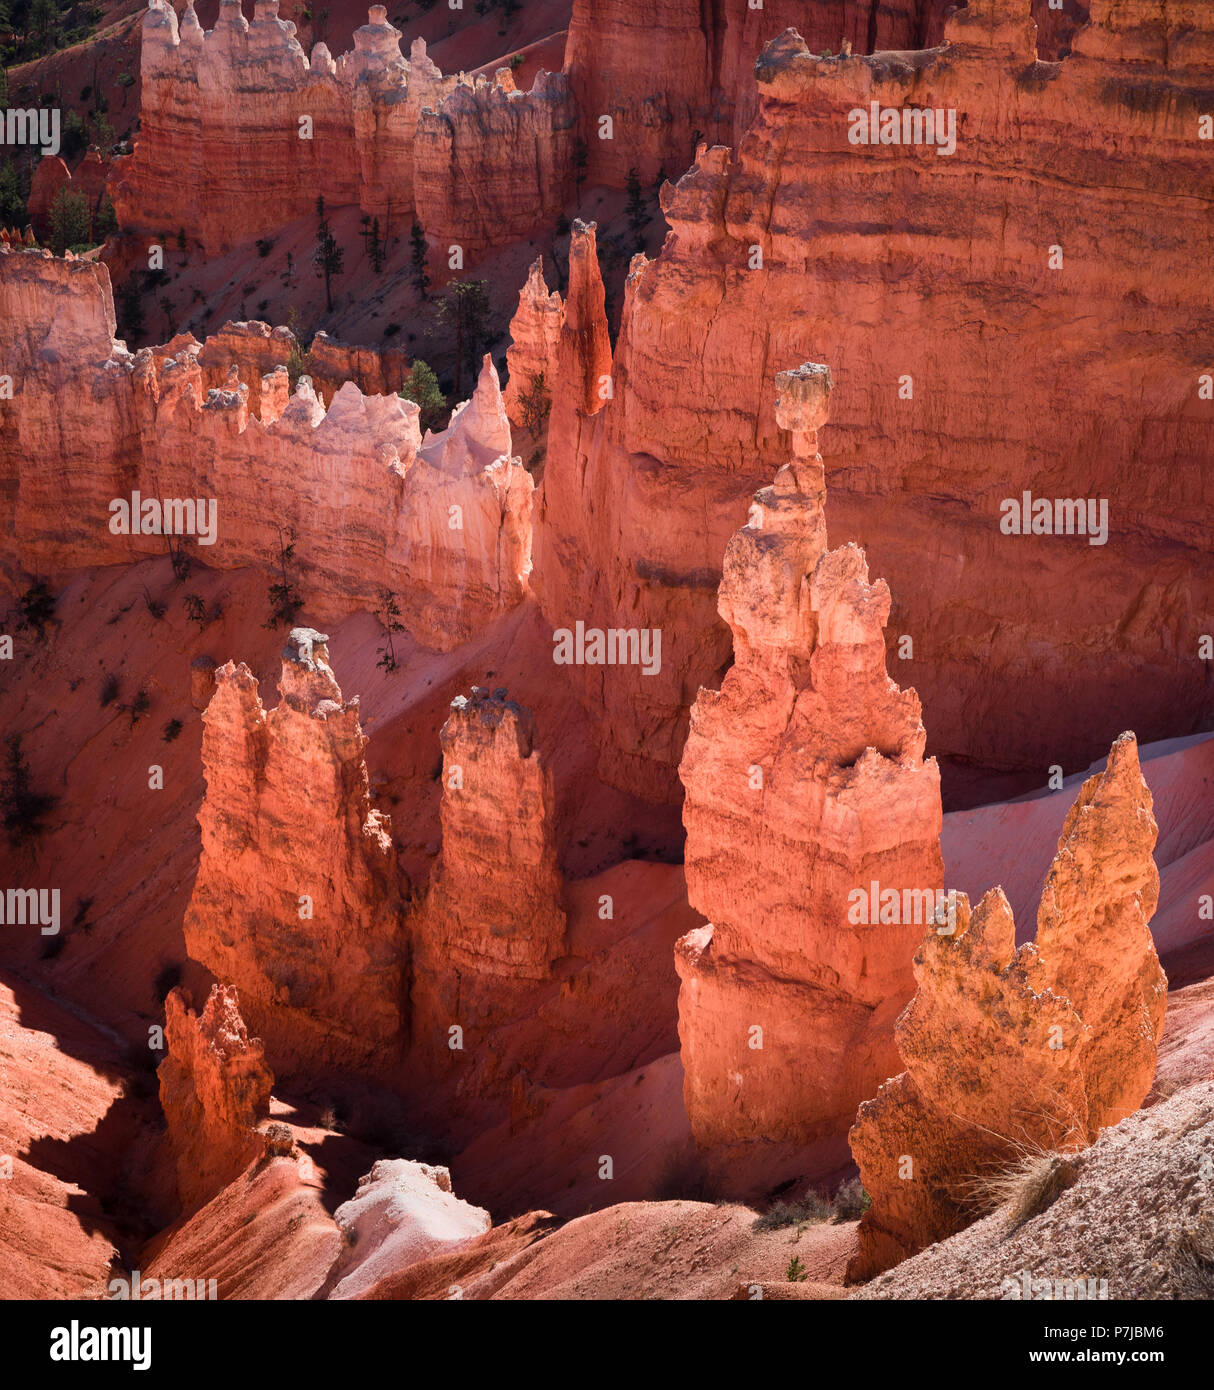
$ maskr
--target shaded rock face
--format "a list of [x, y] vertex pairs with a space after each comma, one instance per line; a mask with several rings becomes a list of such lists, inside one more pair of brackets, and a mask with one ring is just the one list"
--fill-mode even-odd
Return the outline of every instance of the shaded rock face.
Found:
[[[158, 362], [196, 351], [204, 390], [240, 389], [232, 383], [233, 369], [237, 381], [247, 387], [249, 412], [268, 424], [277, 419], [290, 396], [289, 381], [284, 378], [286, 397], [277, 409], [262, 399], [262, 378], [286, 371], [292, 349], [299, 345], [290, 329], [256, 321], [229, 322], [199, 345], [191, 334], [180, 335], [163, 349], [152, 349]], [[308, 350], [309, 378], [316, 394], [327, 410], [343, 385], [352, 381], [364, 396], [398, 394], [410, 367], [402, 350], [378, 349], [340, 343], [322, 331], [315, 334]]]
[[44, 156], [34, 169], [28, 202], [28, 215], [34, 232], [42, 239], [49, 239], [52, 230], [51, 210], [59, 193], [65, 188], [73, 195], [83, 196], [90, 217], [97, 217], [106, 193], [106, 183], [113, 166], [112, 160], [103, 159], [98, 149], [90, 149], [72, 174], [62, 157]]
[[402, 924], [406, 888], [397, 869], [385, 815], [371, 806], [357, 698], [345, 704], [328, 661], [327, 638], [311, 629], [294, 629], [283, 655], [279, 705], [263, 710], [256, 680], [243, 664], [226, 663], [215, 672], [216, 691], [204, 714], [203, 762], [208, 790], [199, 811], [203, 853], [184, 925], [190, 956], [239, 989], [244, 1012], [263, 1039], [276, 1072], [384, 1071], [399, 1044], [407, 992], [407, 966]]
[[[677, 175], [692, 157], [697, 136], [712, 143], [735, 143], [752, 119], [756, 105], [753, 77], [755, 61], [768, 41], [795, 24], [813, 50], [837, 52], [845, 43], [860, 54], [882, 49], [917, 49], [941, 40], [945, 0], [885, 0], [877, 6], [865, 0], [766, 0], [758, 8], [743, 0], [725, 0], [708, 8], [695, 0], [657, 0], [642, 10], [626, 0], [574, 0], [566, 47], [565, 70], [579, 106], [579, 132], [587, 144], [589, 181], [624, 188], [630, 168], [636, 168], [643, 181], [652, 182], [661, 171]], [[611, 138], [602, 136], [602, 116], [612, 117]]]
[[[769, 487], [756, 494], [750, 524], [736, 535], [726, 552], [719, 608], [734, 634], [735, 662], [718, 691], [699, 691], [681, 764], [689, 900], [711, 923], [681, 939], [676, 955], [686, 1105], [697, 1144], [706, 1150], [781, 1143], [811, 1148], [809, 1163], [823, 1171], [838, 1163], [855, 1096], [885, 1078], [894, 1059], [893, 1020], [913, 990], [910, 962], [924, 922], [934, 920], [943, 879], [939, 777], [935, 761], [923, 757], [925, 737], [916, 694], [900, 690], [886, 674], [882, 629], [891, 603], [884, 581], [870, 583], [863, 553], [854, 546], [826, 550], [823, 465], [815, 441], [827, 415], [830, 372], [809, 364], [778, 376], [777, 419], [792, 435], [792, 457]], [[874, 887], [897, 898], [896, 912], [867, 915]]]
[[506, 691], [473, 687], [470, 697], [457, 697], [441, 733], [443, 759], [442, 846], [426, 899], [413, 920], [415, 1040], [423, 1067], [434, 1046], [448, 1046], [447, 1028], [480, 1029], [503, 1018], [550, 976], [552, 961], [565, 954], [566, 921], [554, 839], [552, 778], [537, 752], [534, 720], [528, 710], [508, 699]]
[[971, 1223], [981, 1211], [981, 1184], [1029, 1153], [1078, 1150], [1138, 1108], [1151, 1088], [1168, 987], [1148, 927], [1157, 902], [1159, 878], [1152, 855], [1157, 829], [1133, 734], [1124, 734], [1114, 743], [1105, 771], [1086, 781], [1066, 820], [1038, 911], [1036, 941], [1016, 948], [1013, 915], [1001, 888], [989, 891], [972, 914], [965, 895], [958, 895], [955, 932], [930, 931], [913, 962], [919, 990], [897, 1023], [896, 1042], [905, 1068], [861, 1107], [849, 1141], [872, 1205], [861, 1220], [859, 1249], [848, 1276], [863, 1280]]
[[[1028, 1], [955, 13], [948, 47], [821, 60], [792, 30], [772, 40], [757, 64], [757, 112], [734, 152], [708, 147], [661, 198], [671, 233], [655, 261], [634, 260], [612, 364], [613, 398], [569, 438], [555, 428], [567, 404], [555, 399], [545, 476], [544, 606], [554, 624], [657, 626], [678, 610], [657, 678], [621, 675], [586, 692], [607, 780], [653, 799], [674, 800], [688, 707], [699, 684], [716, 685], [730, 650], [714, 604], [725, 550], [751, 496], [784, 461], [768, 391], [769, 363], [826, 357], [838, 381], [831, 463], [832, 520], [860, 543], [897, 598], [890, 638], [913, 637], [912, 679], [923, 700], [935, 752], [1010, 770], [1087, 766], [1126, 725], [1151, 739], [1189, 731], [1209, 712], [1204, 669], [1192, 654], [1214, 597], [1204, 465], [1214, 403], [1200, 399], [1200, 366], [1182, 344], [1209, 331], [1210, 311], [1190, 272], [1214, 253], [1214, 230], [1190, 200], [1209, 159], [1197, 123], [1213, 69], [1214, 10], [1098, 4], [1061, 64], [1032, 63]], [[882, 108], [955, 111], [957, 146], [852, 144], [850, 114], [876, 103]], [[1003, 532], [1004, 501], [1031, 497], [1108, 502], [1109, 538]], [[1044, 221], [1034, 170], [1049, 167], [1061, 180]], [[1166, 245], [1147, 245], [1142, 227], [1168, 225]], [[1150, 464], [1161, 455], [1176, 461], [1165, 477]], [[560, 384], [574, 402], [583, 383]]]
[[[349, 380], [324, 405], [306, 376], [291, 396], [284, 363], [292, 335], [263, 324], [232, 324], [203, 345], [186, 335], [133, 356], [115, 341], [112, 293], [104, 266], [0, 249], [0, 357], [14, 381], [14, 400], [1, 402], [0, 478], [14, 500], [0, 539], [0, 560], [9, 572], [125, 562], [166, 550], [163, 534], [114, 534], [111, 503], [140, 491], [141, 497], [214, 500], [212, 544], [184, 535], [180, 543], [214, 568], [279, 567], [280, 544], [289, 531], [297, 543], [289, 578], [320, 622], [379, 605], [384, 588], [398, 595], [404, 627], [424, 645], [447, 651], [523, 598], [531, 563], [532, 478], [514, 455], [496, 371], [487, 361], [471, 402], [456, 411], [446, 432], [420, 440], [417, 406], [394, 395], [365, 395]], [[67, 495], [80, 524], [64, 532], [61, 507]]]
[[460, 85], [437, 108], [420, 111], [415, 142], [415, 204], [420, 221], [442, 247], [458, 242], [470, 256], [526, 237], [538, 228], [550, 227], [561, 213], [572, 184], [576, 113], [564, 74], [539, 71], [528, 94], [515, 89], [506, 69], [507, 86], [500, 75], [492, 82], [479, 77], [474, 86]]
[[307, 57], [273, 0], [262, 0], [251, 23], [243, 18], [239, 0], [223, 0], [215, 29], [204, 33], [190, 3], [179, 20], [166, 0], [154, 0], [143, 20], [141, 130], [133, 155], [116, 163], [113, 181], [113, 202], [123, 230], [155, 234], [162, 226], [182, 227], [212, 255], [313, 211], [318, 194], [331, 206], [356, 204], [372, 217], [418, 217], [430, 233], [458, 241], [470, 255], [550, 224], [563, 202], [572, 167], [574, 113], [563, 75], [539, 73], [530, 93], [463, 75], [444, 77], [418, 39], [406, 60], [383, 6], [371, 7], [368, 24], [355, 32], [353, 50], [335, 60], [322, 42]]
[[165, 1025], [166, 1056], [158, 1070], [161, 1103], [167, 1123], [166, 1145], [175, 1165], [179, 1200], [185, 1213], [201, 1207], [263, 1153], [264, 1143], [256, 1128], [268, 1116], [273, 1076], [266, 1064], [261, 1039], [251, 1038], [239, 1010], [237, 992], [232, 986], [214, 985], [201, 1015], [192, 1012], [189, 994], [178, 986], [167, 995]]

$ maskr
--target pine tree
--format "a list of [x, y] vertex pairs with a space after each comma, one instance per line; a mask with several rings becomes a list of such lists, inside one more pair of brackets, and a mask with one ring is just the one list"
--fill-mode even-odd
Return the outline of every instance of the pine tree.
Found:
[[0, 226], [10, 226], [18, 228], [24, 225], [27, 220], [26, 198], [23, 194], [19, 169], [12, 160], [6, 160], [0, 167]]
[[411, 260], [412, 264], [412, 281], [422, 300], [428, 299], [428, 292], [431, 281], [427, 271], [427, 260], [428, 244], [423, 226], [416, 219], [412, 225], [410, 235], [412, 250]]
[[50, 209], [51, 233], [51, 247], [56, 255], [63, 255], [67, 249], [89, 244], [91, 218], [85, 196], [80, 193], [72, 193], [65, 184], [57, 193]]
[[331, 313], [333, 308], [331, 289], [331, 282], [333, 277], [342, 273], [344, 261], [344, 252], [333, 236], [325, 214], [324, 199], [321, 195], [317, 200], [316, 210], [318, 218], [317, 241], [312, 260], [319, 276], [323, 276], [326, 295], [326, 310]]
[[586, 177], [589, 159], [589, 149], [586, 141], [579, 136], [575, 144], [575, 177], [577, 204], [580, 211], [582, 190]]
[[121, 319], [124, 336], [128, 341], [128, 346], [134, 347], [144, 332], [145, 324], [142, 304], [137, 283], [132, 279], [127, 284], [120, 299]]
[[519, 402], [524, 427], [537, 440], [544, 427], [551, 409], [551, 396], [546, 383], [546, 375], [542, 370], [534, 377], [525, 390], [520, 393]]
[[394, 647], [393, 634], [407, 630], [400, 620], [401, 611], [395, 595], [389, 589], [382, 589], [380, 607], [376, 615], [384, 628], [387, 639], [387, 646], [379, 651], [377, 665], [386, 671], [396, 671], [398, 663]]
[[422, 431], [437, 429], [447, 408], [447, 401], [440, 388], [436, 375], [424, 360], [416, 359], [398, 395], [404, 399], [412, 401], [420, 407], [419, 424]]
[[485, 349], [489, 312], [488, 285], [486, 280], [466, 280], [450, 282], [438, 306], [439, 319], [453, 325], [455, 336], [455, 396], [458, 401], [461, 397], [463, 368], [467, 367], [474, 377]]
[[103, 241], [118, 230], [118, 225], [115, 210], [109, 196], [106, 192], [102, 198], [95, 221], [95, 233], [98, 239]]

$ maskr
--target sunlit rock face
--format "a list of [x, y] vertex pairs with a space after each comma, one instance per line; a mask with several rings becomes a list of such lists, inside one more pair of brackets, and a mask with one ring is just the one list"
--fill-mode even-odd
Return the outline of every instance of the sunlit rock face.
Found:
[[991, 889], [972, 912], [961, 894], [953, 931], [928, 933], [915, 958], [916, 995], [896, 1025], [896, 1042], [905, 1068], [861, 1107], [849, 1141], [872, 1205], [861, 1222], [859, 1251], [850, 1264], [849, 1277], [864, 1280], [967, 1225], [982, 1212], [982, 1183], [1029, 1155], [1078, 1150], [1140, 1107], [1152, 1087], [1167, 998], [1167, 983], [1148, 927], [1159, 897], [1159, 876], [1153, 856], [1157, 833], [1151, 794], [1140, 772], [1136, 738], [1127, 732], [1113, 744], [1105, 770], [1085, 782], [1066, 819], [1042, 893], [1035, 941], [1016, 947], [1012, 911], [1000, 887]]
[[223, 0], [215, 29], [204, 33], [190, 3], [179, 19], [166, 0], [154, 0], [143, 20], [141, 124], [135, 152], [117, 163], [112, 182], [114, 206], [123, 231], [155, 233], [164, 227], [179, 228], [214, 255], [312, 212], [320, 195], [330, 207], [356, 204], [369, 215], [385, 219], [419, 218], [431, 236], [457, 241], [471, 256], [552, 223], [564, 201], [573, 169], [574, 109], [563, 74], [540, 72], [530, 92], [516, 91], [509, 69], [493, 80], [441, 73], [418, 38], [404, 58], [400, 31], [387, 22], [384, 6], [371, 7], [368, 24], [354, 32], [354, 49], [335, 60], [324, 43], [316, 44], [309, 59], [295, 37], [295, 24], [278, 17], [278, 0], [258, 0], [253, 21], [245, 20], [238, 0]]
[[[281, 580], [284, 548], [294, 545], [286, 579], [318, 621], [337, 620], [358, 608], [379, 609], [386, 589], [396, 596], [404, 628], [429, 648], [449, 650], [522, 601], [531, 568], [533, 480], [515, 454], [496, 369], [486, 358], [471, 400], [456, 407], [447, 430], [421, 440], [417, 406], [392, 394], [366, 394], [350, 379], [334, 390], [331, 374], [351, 352], [322, 341], [321, 374], [329, 374], [329, 405], [304, 375], [292, 395], [285, 365], [292, 335], [259, 323], [231, 324], [202, 344], [186, 334], [133, 355], [117, 340], [108, 271], [96, 263], [0, 249], [0, 355], [16, 386], [0, 437], [0, 476], [13, 498], [7, 531], [0, 534], [0, 561], [9, 573], [122, 563], [166, 552], [160, 521], [142, 525], [148, 499], [190, 499], [189, 526], [180, 545], [214, 568], [261, 567]], [[360, 366], [372, 387], [391, 361], [372, 353]], [[69, 496], [78, 525], [63, 527], [63, 496]]]
[[[583, 399], [583, 380], [561, 381], [549, 436], [538, 584], [553, 625], [669, 627], [659, 676], [624, 671], [585, 688], [606, 779], [656, 800], [678, 800], [677, 768], [697, 687], [717, 685], [730, 660], [729, 632], [715, 610], [724, 555], [756, 489], [770, 481], [786, 455], [768, 391], [773, 363], [827, 360], [837, 383], [827, 446], [833, 528], [860, 544], [893, 593], [888, 649], [913, 639], [904, 680], [920, 692], [935, 754], [1016, 771], [1088, 766], [1127, 725], [1147, 740], [1198, 727], [1208, 708], [1204, 665], [1192, 657], [1214, 599], [1204, 462], [1214, 406], [1201, 390], [1211, 366], [1185, 346], [1208, 333], [1209, 307], [1192, 269], [1214, 253], [1214, 231], [1190, 193], [1205, 180], [1210, 146], [1198, 134], [1211, 72], [1214, 12], [1203, 6], [1093, 4], [1091, 23], [1060, 63], [1034, 62], [1028, 0], [956, 11], [942, 48], [821, 58], [792, 30], [774, 38], [757, 60], [756, 112], [732, 151], [704, 124], [707, 147], [685, 174], [671, 165], [661, 204], [672, 231], [655, 260], [634, 260], [611, 366], [612, 399], [562, 429], [561, 415]], [[1004, 504], [1023, 497], [1107, 503], [1108, 536], [1006, 533]], [[864, 144], [873, 104], [884, 113], [940, 111], [939, 140]], [[1043, 213], [1038, 170], [1057, 178]]]
[[[776, 417], [791, 436], [791, 456], [771, 486], [755, 494], [749, 525], [737, 533], [726, 552], [719, 610], [733, 632], [735, 661], [718, 691], [699, 691], [681, 764], [689, 899], [710, 923], [680, 940], [675, 959], [682, 982], [679, 1011], [687, 1111], [700, 1149], [761, 1152], [775, 1143], [802, 1146], [822, 1172], [836, 1164], [855, 1098], [884, 1080], [894, 1062], [893, 1020], [912, 992], [911, 959], [925, 921], [933, 920], [943, 879], [939, 777], [935, 762], [923, 757], [925, 735], [915, 692], [900, 690], [886, 673], [883, 634], [891, 600], [884, 581], [870, 582], [864, 554], [853, 545], [827, 550], [824, 471], [816, 440], [827, 419], [831, 374], [824, 366], [809, 364], [777, 377]], [[868, 913], [883, 893], [897, 899], [897, 914]], [[919, 911], [902, 921], [904, 890], [910, 890]]]
[[203, 853], [184, 926], [189, 955], [239, 991], [241, 1010], [262, 1040], [275, 1073], [383, 1073], [403, 1046], [407, 1015], [407, 951], [404, 932], [406, 886], [397, 869], [386, 816], [371, 804], [357, 699], [345, 702], [328, 661], [327, 637], [310, 629], [297, 628], [284, 648], [278, 706], [264, 710], [255, 679], [244, 664], [227, 663], [215, 672], [216, 690], [204, 714], [203, 760], [207, 793], [199, 812]]

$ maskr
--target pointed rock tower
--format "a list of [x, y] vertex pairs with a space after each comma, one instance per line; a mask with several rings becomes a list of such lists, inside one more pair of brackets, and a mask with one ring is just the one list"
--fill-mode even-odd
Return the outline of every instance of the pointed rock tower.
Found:
[[[748, 525], [734, 536], [726, 551], [718, 608], [733, 632], [735, 661], [719, 692], [699, 691], [680, 768], [685, 793], [686, 871], [690, 901], [711, 923], [681, 939], [676, 949], [685, 1102], [699, 1148], [726, 1152], [739, 1183], [772, 1178], [776, 1143], [796, 1151], [800, 1165], [825, 1173], [846, 1160], [845, 1136], [856, 1099], [888, 1076], [896, 1060], [893, 1021], [913, 991], [911, 959], [925, 923], [934, 919], [943, 880], [939, 775], [935, 760], [923, 758], [925, 738], [917, 695], [898, 688], [886, 673], [883, 631], [891, 600], [884, 581], [870, 582], [863, 552], [852, 545], [826, 550], [824, 474], [816, 434], [826, 421], [831, 380], [827, 367], [810, 364], [778, 375], [777, 420], [791, 435], [791, 456], [771, 486], [756, 494]], [[743, 1149], [760, 1161], [748, 1170]]]
[[[512, 425], [519, 428], [530, 428], [523, 401], [543, 376], [542, 386], [551, 400], [557, 378], [559, 346], [564, 315], [563, 301], [558, 291], [549, 292], [544, 278], [542, 256], [531, 265], [527, 281], [519, 294], [519, 304], [510, 324], [511, 345], [507, 352], [509, 376], [504, 395], [505, 406]], [[542, 437], [545, 429], [542, 425], [538, 433]]]
[[1151, 796], [1140, 771], [1135, 737], [1126, 732], [1113, 744], [1105, 771], [1087, 780], [1066, 819], [1038, 912], [1036, 941], [1016, 948], [1012, 912], [1001, 889], [990, 889], [973, 913], [961, 894], [953, 931], [930, 930], [915, 957], [916, 995], [897, 1023], [896, 1042], [905, 1068], [860, 1108], [849, 1142], [872, 1203], [861, 1221], [859, 1248], [849, 1267], [849, 1278], [862, 1281], [973, 1222], [998, 1190], [990, 1181], [1028, 1158], [1048, 1184], [1066, 1185], [1074, 1172], [1063, 1158], [1138, 1108], [1151, 1088], [1168, 987], [1147, 925], [1157, 903], [1159, 880], [1152, 854], [1157, 834]]
[[203, 1205], [264, 1151], [264, 1142], [255, 1129], [268, 1115], [274, 1077], [265, 1063], [262, 1040], [250, 1037], [240, 1013], [235, 988], [216, 984], [199, 1016], [191, 1010], [189, 995], [178, 986], [166, 998], [165, 1040], [168, 1052], [158, 1071], [160, 1097], [167, 1124], [166, 1142], [176, 1169], [178, 1195], [183, 1211], [190, 1212]]
[[277, 708], [263, 710], [257, 681], [245, 665], [229, 662], [215, 671], [215, 692], [203, 716], [205, 727], [202, 752], [207, 789], [200, 813], [202, 852], [194, 890], [184, 924], [189, 955], [239, 990], [243, 1012], [264, 1042], [276, 1072], [330, 1073], [336, 1069], [382, 1074], [401, 1032], [406, 990], [401, 898], [405, 888], [397, 869], [385, 815], [371, 806], [357, 698], [345, 703], [328, 661], [327, 636], [306, 628], [295, 628], [284, 650]]
[[552, 777], [536, 749], [535, 722], [527, 709], [508, 699], [506, 691], [473, 687], [470, 697], [456, 697], [441, 735], [443, 755], [442, 850], [424, 904], [414, 920], [414, 1037], [422, 1067], [447, 1048], [449, 1028], [457, 1025], [465, 1035], [478, 1033], [511, 1014], [550, 976], [552, 962], [565, 953], [566, 923], [554, 837]]

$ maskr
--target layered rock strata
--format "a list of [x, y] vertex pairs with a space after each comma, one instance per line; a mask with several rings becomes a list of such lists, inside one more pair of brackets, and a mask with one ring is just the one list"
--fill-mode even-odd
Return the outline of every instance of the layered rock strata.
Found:
[[[583, 395], [580, 379], [560, 386], [568, 401], [555, 400], [544, 483], [543, 607], [553, 625], [659, 627], [676, 608], [680, 625], [652, 679], [623, 672], [584, 691], [607, 780], [654, 799], [674, 800], [687, 708], [698, 685], [717, 681], [730, 650], [714, 606], [725, 548], [750, 495], [781, 464], [783, 448], [766, 393], [771, 361], [829, 357], [840, 383], [831, 454], [832, 515], [888, 578], [897, 601], [890, 642], [913, 639], [913, 672], [937, 753], [1010, 770], [1085, 767], [1128, 724], [1150, 739], [1191, 731], [1211, 712], [1205, 668], [1194, 655], [1214, 598], [1205, 461], [1214, 406], [1202, 384], [1214, 320], [1190, 270], [1214, 254], [1214, 232], [1199, 198], [1210, 146], [1199, 137], [1214, 71], [1214, 11], [1144, 0], [1132, 6], [1098, 3], [1061, 63], [1036, 61], [1028, 0], [960, 9], [947, 22], [949, 43], [929, 51], [818, 58], [793, 30], [771, 41], [757, 62], [758, 109], [736, 152], [709, 147], [661, 200], [671, 233], [657, 259], [633, 261], [612, 367], [613, 399], [560, 441], [555, 424]], [[1010, 529], [1027, 493], [1038, 530]]]
[[1065, 823], [1038, 910], [1036, 941], [1016, 947], [1013, 914], [1000, 888], [990, 890], [971, 914], [966, 896], [959, 895], [954, 931], [929, 930], [914, 961], [918, 992], [897, 1023], [896, 1042], [905, 1068], [861, 1107], [849, 1141], [872, 1205], [861, 1220], [859, 1249], [848, 1270], [852, 1279], [866, 1279], [971, 1223], [999, 1189], [997, 1179], [1027, 1157], [1064, 1186], [1071, 1170], [1062, 1156], [1081, 1147], [1140, 1107], [1151, 1087], [1165, 1012], [1167, 984], [1148, 927], [1158, 899], [1159, 876], [1152, 855], [1157, 829], [1133, 734], [1123, 734], [1112, 747], [1105, 771], [1086, 781]]
[[777, 376], [776, 421], [792, 434], [792, 455], [771, 486], [756, 494], [749, 525], [737, 533], [726, 552], [719, 607], [734, 636], [735, 661], [718, 691], [699, 691], [679, 772], [685, 789], [686, 867], [689, 900], [710, 922], [680, 940], [676, 954], [685, 1102], [697, 1144], [703, 1149], [762, 1149], [781, 1142], [806, 1150], [805, 1161], [822, 1172], [838, 1163], [855, 1096], [886, 1077], [895, 1059], [893, 1021], [912, 991], [911, 958], [925, 921], [935, 920], [943, 878], [939, 776], [935, 761], [923, 757], [925, 734], [916, 693], [899, 689], [886, 673], [882, 629], [891, 605], [885, 581], [870, 582], [863, 553], [853, 545], [827, 551], [824, 473], [816, 433], [826, 423], [830, 372], [809, 364]]
[[[117, 563], [166, 552], [166, 536], [142, 524], [148, 499], [190, 501], [191, 518], [182, 512], [178, 543], [214, 568], [260, 567], [280, 580], [282, 547], [295, 537], [287, 579], [317, 619], [328, 622], [358, 608], [379, 609], [384, 589], [396, 594], [406, 630], [427, 646], [448, 650], [521, 600], [530, 570], [532, 478], [515, 456], [496, 373], [487, 359], [471, 401], [457, 408], [447, 430], [421, 440], [416, 406], [393, 395], [365, 395], [349, 380], [334, 393], [327, 410], [306, 375], [291, 395], [286, 368], [273, 362], [290, 344], [289, 335], [260, 324], [232, 325], [202, 346], [187, 335], [132, 356], [113, 336], [115, 323], [108, 272], [94, 263], [0, 249], [0, 362], [14, 384], [13, 400], [0, 400], [0, 481], [8, 497], [0, 555], [9, 574]], [[131, 535], [131, 499], [137, 492], [140, 532]]]
[[328, 661], [327, 638], [311, 629], [297, 628], [284, 648], [278, 706], [266, 712], [248, 667], [229, 662], [215, 671], [216, 690], [203, 716], [206, 793], [199, 815], [203, 843], [198, 873], [185, 921], [185, 940], [190, 956], [239, 990], [242, 1011], [261, 1037], [276, 1072], [382, 1071], [402, 1041], [408, 986], [403, 918], [407, 888], [397, 868], [386, 816], [371, 805], [357, 698], [345, 703]]
[[[795, 24], [814, 51], [870, 53], [880, 49], [918, 49], [941, 40], [946, 0], [793, 0], [727, 0], [708, 8], [693, 0], [660, 0], [643, 11], [623, 0], [574, 0], [564, 66], [578, 103], [581, 136], [586, 143], [590, 180], [624, 188], [631, 167], [648, 183], [662, 172], [673, 175], [687, 167], [698, 139], [732, 143], [744, 132], [755, 111], [753, 64], [768, 40]], [[611, 134], [604, 137], [603, 117], [611, 118]]]
[[141, 130], [134, 154], [116, 166], [112, 194], [122, 230], [154, 234], [164, 227], [183, 228], [213, 255], [311, 212], [319, 195], [331, 206], [355, 204], [390, 228], [416, 216], [434, 236], [457, 241], [470, 256], [552, 223], [563, 202], [572, 167], [574, 111], [563, 75], [540, 72], [530, 93], [517, 92], [508, 73], [494, 81], [442, 74], [416, 39], [406, 60], [383, 6], [371, 6], [368, 24], [354, 32], [354, 50], [335, 60], [322, 42], [305, 56], [292, 23], [278, 18], [278, 0], [257, 0], [253, 22], [245, 20], [238, 0], [222, 0], [215, 29], [204, 33], [190, 2], [179, 19], [166, 0], [154, 0], [143, 20]]

